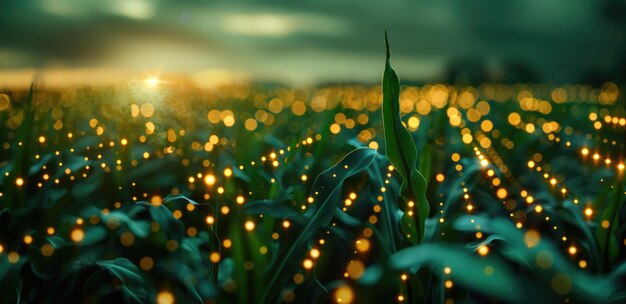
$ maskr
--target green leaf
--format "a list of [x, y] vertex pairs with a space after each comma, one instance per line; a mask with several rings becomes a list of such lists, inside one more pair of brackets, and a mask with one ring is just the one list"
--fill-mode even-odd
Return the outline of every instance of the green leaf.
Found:
[[[505, 300], [514, 301], [520, 296], [520, 291], [517, 287], [517, 281], [510, 269], [496, 257], [479, 257], [466, 248], [442, 244], [420, 244], [399, 251], [391, 257], [391, 265], [397, 269], [416, 271], [423, 267], [428, 267], [435, 274], [443, 279], [447, 277], [470, 289]], [[452, 270], [449, 275], [444, 274], [444, 267], [448, 267]]]
[[[395, 193], [394, 189], [389, 189], [382, 194], [384, 203], [382, 205], [383, 207], [381, 211], [380, 224], [380, 228], [381, 232], [384, 237], [381, 241], [385, 243], [387, 248], [391, 253], [395, 253], [397, 250], [397, 240], [402, 240], [401, 231], [401, 217], [402, 212], [398, 207], [395, 200], [397, 193]], [[375, 161], [372, 166], [368, 168], [368, 175], [376, 180], [376, 182], [382, 185], [385, 179], [383, 178], [379, 164]]]
[[328, 225], [332, 219], [338, 204], [341, 191], [344, 180], [366, 169], [374, 160], [377, 154], [375, 150], [368, 148], [360, 148], [352, 151], [348, 154], [334, 166], [322, 172], [317, 178], [313, 186], [311, 195], [314, 199], [314, 203], [310, 206], [305, 215], [308, 219], [308, 222], [297, 238], [291, 245], [284, 256], [278, 260], [279, 265], [271, 270], [272, 276], [268, 286], [261, 302], [265, 303], [271, 300], [270, 296], [278, 290], [277, 285], [286, 272], [289, 265], [293, 265], [293, 261], [306, 250], [307, 244], [317, 230]]
[[[523, 266], [532, 265], [529, 269], [532, 273], [528, 284], [537, 284], [532, 286], [526, 286], [527, 289], [540, 288], [550, 283], [555, 274], [566, 274], [571, 281], [571, 288], [567, 296], [579, 299], [583, 302], [605, 302], [615, 291], [615, 281], [609, 276], [600, 276], [583, 271], [573, 266], [570, 262], [550, 240], [542, 238], [535, 246], [529, 247], [525, 240], [524, 231], [516, 228], [510, 220], [499, 218], [490, 218], [479, 215], [465, 215], [458, 218], [454, 223], [454, 229], [471, 233], [475, 233], [476, 227], [480, 227], [480, 232], [497, 236], [503, 243], [500, 253], [508, 259]], [[550, 267], [546, 269], [537, 266], [539, 258], [548, 256], [550, 261]], [[532, 294], [525, 294], [529, 301], [542, 299]]]
[[[159, 231], [165, 234], [168, 239], [172, 239], [180, 242], [184, 235], [184, 229], [183, 224], [174, 217], [171, 210], [164, 205], [156, 206], [141, 200], [132, 206], [136, 208], [147, 208], [152, 221], [158, 223], [160, 228]], [[131, 225], [128, 226], [133, 232], [135, 234], [142, 237], [150, 233], [149, 224], [145, 222], [135, 228]]]
[[599, 248], [602, 254], [604, 268], [607, 269], [616, 262], [620, 245], [618, 241], [619, 235], [618, 226], [619, 228], [619, 211], [624, 203], [624, 183], [622, 178], [617, 178], [612, 190], [609, 193], [608, 203], [601, 215], [599, 222], [607, 221], [609, 224], [608, 228], [599, 226], [596, 231], [596, 236]]
[[402, 178], [401, 192], [407, 201], [414, 201], [417, 210], [413, 211], [414, 216], [409, 216], [408, 207], [402, 219], [402, 225], [405, 231], [405, 235], [411, 243], [421, 243], [424, 237], [425, 220], [428, 216], [430, 209], [426, 196], [426, 181], [423, 175], [417, 170], [416, 165], [418, 156], [416, 147], [409, 132], [402, 123], [400, 115], [399, 97], [400, 93], [400, 81], [398, 76], [391, 66], [389, 45], [386, 32], [385, 31], [386, 54], [386, 65], [383, 76], [382, 83], [383, 98], [382, 109], [384, 136], [387, 157]]
[[237, 283], [237, 287], [247, 292], [241, 292], [236, 294], [237, 302], [246, 303], [252, 302], [249, 299], [249, 293], [252, 293], [249, 284], [250, 282], [247, 271], [244, 266], [247, 260], [245, 247], [246, 248], [244, 232], [240, 228], [234, 220], [230, 225], [229, 234], [234, 245], [231, 251], [231, 256], [234, 262], [233, 273], [233, 278]]
[[205, 204], [197, 203], [196, 201], [189, 198], [183, 195], [177, 195], [171, 194], [169, 195], [163, 199], [162, 203], [165, 204], [169, 203], [174, 201], [181, 200], [190, 204], [195, 205], [207, 205]]
[[90, 226], [85, 229], [85, 236], [81, 242], [81, 246], [90, 246], [100, 242], [105, 239], [107, 235], [107, 231], [104, 227], [100, 226]]
[[268, 215], [275, 218], [289, 219], [298, 223], [306, 223], [306, 218], [299, 212], [289, 207], [284, 203], [289, 200], [258, 200], [249, 202], [244, 205], [244, 212], [248, 214], [252, 214], [257, 215], [261, 214]]
[[[114, 221], [118, 223], [130, 231], [135, 235], [142, 238], [148, 236], [150, 233], [150, 223], [144, 220], [129, 217], [127, 214], [121, 211], [113, 211], [108, 214], [103, 214], [101, 215], [103, 222]], [[139, 205], [142, 202], [139, 202], [132, 207], [134, 208], [140, 208]], [[145, 208], [155, 208], [154, 206], [149, 206]]]
[[[118, 258], [110, 261], [103, 261], [95, 262], [98, 266], [107, 271], [121, 282], [121, 286], [119, 286], [126, 300], [133, 303], [144, 303], [147, 299], [147, 291], [143, 288], [144, 282], [143, 278], [139, 275], [140, 269], [126, 258]], [[95, 284], [95, 280], [88, 280], [89, 283]], [[97, 277], [98, 272], [94, 273]], [[91, 288], [85, 288], [86, 291]]]
[[21, 257], [18, 262], [14, 264], [9, 262], [7, 258], [2, 254], [0, 254], [0, 283], [2, 287], [0, 295], [0, 302], [5, 303], [20, 303], [19, 299], [21, 292], [22, 279], [20, 274], [23, 268], [28, 261], [28, 257]]
[[[564, 224], [564, 228], [568, 231], [576, 232], [577, 229], [581, 235], [577, 238], [580, 244], [590, 255], [590, 262], [595, 264], [600, 262], [600, 255], [596, 241], [596, 237], [593, 233], [593, 228], [588, 225], [587, 221], [583, 218], [583, 214], [578, 206], [574, 204], [572, 200], [565, 199], [561, 206], [554, 206], [553, 214], [559, 218]], [[546, 211], [550, 211], [550, 208], [546, 208]], [[601, 265], [596, 265], [597, 269]]]

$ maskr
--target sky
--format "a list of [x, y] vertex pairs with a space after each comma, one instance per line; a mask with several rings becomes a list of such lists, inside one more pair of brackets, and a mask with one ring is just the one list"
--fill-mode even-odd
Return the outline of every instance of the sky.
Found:
[[624, 74], [626, 63], [626, 0], [546, 0], [506, 1], [498, 0], [344, 1], [241, 1], [57, 0], [2, 0], [0, 4], [0, 86], [29, 81], [34, 69], [43, 70], [50, 82], [103, 83], [148, 75], [186, 75], [199, 81], [257, 80], [301, 84], [324, 82], [378, 82], [384, 63], [383, 30], [389, 30], [392, 52], [392, 61], [402, 78], [417, 81], [445, 81], [451, 79], [451, 66], [463, 71], [468, 62], [485, 68], [496, 80], [506, 78], [512, 66], [528, 70], [536, 82], [579, 83], [591, 74], [610, 80]]

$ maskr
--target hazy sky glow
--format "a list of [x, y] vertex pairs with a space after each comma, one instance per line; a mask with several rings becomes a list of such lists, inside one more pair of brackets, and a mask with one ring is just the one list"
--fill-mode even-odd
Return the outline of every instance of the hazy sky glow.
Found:
[[386, 27], [390, 32], [395, 64], [404, 79], [427, 80], [441, 80], [450, 61], [472, 58], [496, 70], [508, 62], [520, 63], [536, 73], [542, 81], [577, 82], [590, 71], [610, 76], [621, 73], [626, 57], [626, 22], [609, 14], [606, 1], [576, 2], [567, 0], [493, 1], [354, 1], [264, 2], [220, 3], [202, 1], [94, 0], [50, 0], [28, 1], [7, 0], [0, 5], [0, 80], [4, 83], [23, 81], [14, 75], [27, 75], [37, 68], [54, 71], [69, 81], [77, 81], [86, 77], [71, 80], [71, 76], [100, 70], [100, 81], [106, 82], [107, 75], [137, 75], [159, 71], [188, 74], [194, 77], [214, 73], [225, 76], [296, 83], [310, 83], [320, 81], [357, 81], [374, 82], [379, 79], [382, 67], [383, 53], [382, 33]]

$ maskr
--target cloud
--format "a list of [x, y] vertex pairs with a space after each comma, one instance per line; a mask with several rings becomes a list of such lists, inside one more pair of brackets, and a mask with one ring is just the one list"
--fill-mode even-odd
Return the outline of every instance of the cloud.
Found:
[[615, 63], [626, 54], [626, 28], [605, 20], [597, 3], [581, 3], [564, 0], [546, 1], [534, 0], [527, 4], [491, 0], [461, 1], [425, 1], [388, 4], [371, 0], [337, 2], [333, 1], [266, 1], [261, 5], [249, 2], [241, 3], [193, 1], [174, 2], [139, 0], [42, 0], [33, 2], [11, 1], [0, 12], [0, 69], [36, 68], [45, 67], [74, 69], [103, 67], [123, 69], [160, 69], [192, 73], [204, 70], [244, 71], [253, 78], [292, 81], [299, 80], [309, 82], [352, 78], [377, 80], [380, 59], [383, 52], [382, 31], [389, 28], [394, 57], [405, 78], [431, 79], [441, 73], [448, 63], [460, 58], [477, 58], [485, 62], [519, 62], [538, 72], [544, 80], [561, 81], [577, 81], [582, 72], [591, 69], [610, 72], [617, 69]]
[[226, 32], [243, 35], [254, 36], [266, 36], [273, 37], [284, 36], [301, 33], [310, 33], [326, 35], [339, 35], [345, 32], [346, 28], [344, 24], [337, 19], [319, 15], [296, 13], [265, 13], [230, 13], [225, 15], [220, 18], [222, 27]]
[[110, 8], [110, 12], [122, 16], [133, 19], [143, 20], [152, 18], [155, 14], [155, 8], [153, 3], [145, 0], [118, 0], [114, 1], [111, 1]]
[[131, 19], [144, 20], [152, 18], [156, 11], [155, 2], [146, 0], [120, 0], [98, 1], [72, 0], [39, 0], [39, 6], [42, 11], [51, 15], [69, 18], [85, 18], [102, 15], [112, 15], [125, 17]]

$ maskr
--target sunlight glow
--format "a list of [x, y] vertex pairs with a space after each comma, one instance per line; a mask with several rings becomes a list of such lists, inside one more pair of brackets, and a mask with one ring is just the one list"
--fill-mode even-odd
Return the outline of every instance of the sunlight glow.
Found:
[[160, 82], [158, 78], [156, 77], [151, 77], [147, 79], [146, 82], [150, 87], [156, 87]]

